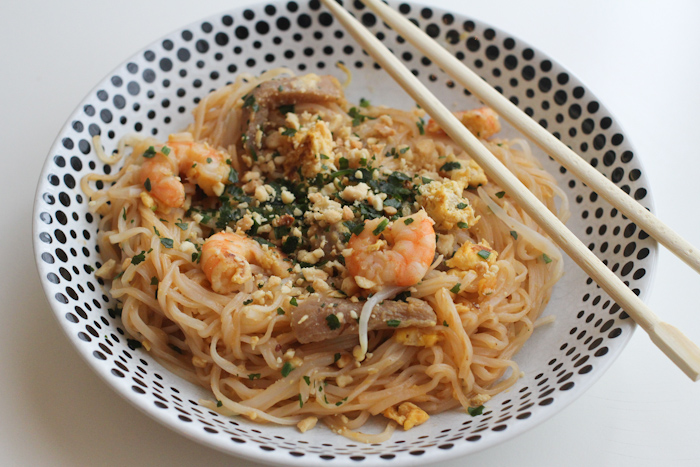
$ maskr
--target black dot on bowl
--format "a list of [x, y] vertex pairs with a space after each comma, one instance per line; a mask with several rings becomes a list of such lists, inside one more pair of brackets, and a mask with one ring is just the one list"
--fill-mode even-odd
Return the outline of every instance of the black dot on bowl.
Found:
[[[286, 31], [290, 28], [291, 24], [288, 18], [284, 17], [279, 17], [276, 22], [277, 28], [282, 31]], [[238, 38], [238, 33], [237, 36]]]
[[532, 66], [528, 65], [524, 67], [523, 68], [521, 74], [523, 78], [527, 81], [529, 81], [533, 79], [535, 75], [535, 70]]
[[466, 45], [467, 45], [468, 50], [472, 51], [470, 52], [475, 52], [479, 50], [480, 46], [480, 40], [475, 37], [470, 37], [467, 41]]
[[248, 28], [244, 26], [238, 26], [235, 30], [235, 34], [238, 39], [243, 40], [247, 38], [248, 38], [249, 34]]
[[486, 48], [486, 57], [491, 60], [496, 60], [499, 56], [500, 52], [498, 47], [494, 45], [491, 45]]
[[538, 84], [538, 88], [543, 92], [548, 92], [551, 90], [552, 84], [551, 80], [547, 77], [544, 77], [539, 80]]
[[310, 27], [312, 22], [311, 17], [307, 14], [300, 14], [297, 19], [297, 23], [300, 27], [305, 28], [305, 29]]

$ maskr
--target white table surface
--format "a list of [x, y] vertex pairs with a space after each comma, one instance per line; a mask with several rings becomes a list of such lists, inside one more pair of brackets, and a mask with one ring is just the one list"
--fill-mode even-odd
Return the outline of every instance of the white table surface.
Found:
[[[252, 464], [196, 444], [146, 417], [114, 393], [88, 368], [58, 327], [41, 289], [31, 246], [31, 210], [38, 177], [49, 148], [68, 115], [95, 84], [126, 58], [176, 27], [238, 5], [255, 3], [247, 0], [170, 1], [132, 0], [101, 2], [92, 0], [21, 1], [1, 0], [0, 5], [0, 120], [0, 139], [5, 182], [0, 186], [6, 219], [1, 224], [0, 256], [5, 264], [0, 289], [0, 465], [219, 465], [240, 466]], [[696, 245], [700, 245], [700, 148], [697, 137], [700, 125], [700, 3], [692, 1], [614, 1], [561, 2], [554, 0], [468, 2], [456, 0], [430, 0], [430, 4], [451, 9], [495, 25], [542, 50], [579, 77], [621, 122], [646, 168], [659, 217]], [[643, 332], [637, 331], [624, 353], [587, 393], [548, 421], [517, 438], [471, 456], [438, 464], [442, 467], [471, 466], [700, 466], [700, 386], [692, 383], [656, 350]], [[652, 291], [646, 300], [652, 309], [700, 343], [700, 307], [694, 291], [700, 290], [700, 278], [671, 254], [661, 250]]]

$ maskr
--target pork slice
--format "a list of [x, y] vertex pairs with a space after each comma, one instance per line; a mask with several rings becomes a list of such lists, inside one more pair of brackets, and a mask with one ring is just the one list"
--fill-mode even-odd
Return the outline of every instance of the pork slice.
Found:
[[270, 111], [284, 105], [307, 103], [315, 103], [319, 104], [335, 102], [340, 104], [344, 103], [344, 95], [341, 85], [335, 77], [328, 75], [319, 76], [314, 74], [310, 74], [292, 78], [283, 78], [264, 82], [254, 89], [251, 95], [255, 100], [245, 107], [248, 113], [243, 120], [247, 126], [245, 133], [247, 135], [246, 148], [249, 152], [255, 151], [256, 132], [263, 128], [269, 117]]
[[[342, 335], [358, 334], [358, 322], [364, 302], [353, 303], [349, 300], [332, 298], [322, 296], [308, 299], [293, 310], [291, 314], [291, 323], [294, 334], [300, 343], [306, 343], [322, 341], [335, 338]], [[374, 307], [368, 323], [368, 330], [390, 329], [410, 327], [433, 327], [436, 323], [436, 315], [430, 305], [418, 299], [408, 298], [406, 302], [386, 300]], [[328, 318], [333, 314], [336, 318]]]

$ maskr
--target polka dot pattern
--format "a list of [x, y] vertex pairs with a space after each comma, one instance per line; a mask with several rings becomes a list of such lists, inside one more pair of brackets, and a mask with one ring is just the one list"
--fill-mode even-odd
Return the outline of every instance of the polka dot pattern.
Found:
[[[512, 389], [491, 399], [480, 417], [454, 411], [432, 417], [430, 422], [406, 432], [399, 431], [383, 445], [356, 444], [319, 428], [303, 435], [291, 428], [258, 425], [240, 418], [227, 418], [204, 408], [196, 401], [212, 397], [207, 390], [191, 385], [168, 372], [123, 331], [118, 310], [108, 295], [103, 281], [92, 274], [101, 264], [96, 242], [97, 218], [87, 211], [87, 197], [80, 191], [79, 180], [89, 172], [110, 173], [113, 169], [98, 161], [91, 138], [100, 134], [105, 151], [112, 151], [121, 137], [134, 131], [163, 138], [187, 125], [192, 110], [208, 92], [231, 81], [240, 71], [255, 74], [284, 65], [299, 73], [332, 73], [342, 78], [335, 62], [342, 61], [353, 71], [353, 85], [348, 91], [350, 101], [366, 97], [377, 103], [393, 105], [407, 100], [316, 0], [305, 2], [290, 1], [234, 10], [188, 26], [147, 47], [108, 76], [71, 116], [50, 152], [42, 174], [35, 205], [34, 236], [37, 262], [47, 296], [70, 340], [98, 373], [136, 406], [173, 429], [218, 449], [280, 465], [339, 465], [434, 462], [482, 449], [530, 428], [558, 411], [594, 382], [619, 354], [635, 328], [630, 319], [596, 284], [568, 261], [567, 271], [544, 314], [556, 316], [555, 323], [540, 327], [516, 359], [525, 374]], [[576, 78], [542, 53], [506, 33], [473, 19], [432, 8], [403, 3], [393, 5], [526, 112], [625, 191], [647, 206], [652, 204], [642, 166], [611, 114]], [[572, 215], [568, 225], [637, 295], [647, 289], [656, 249], [646, 234], [551, 159], [539, 153], [546, 168], [553, 173], [570, 198]], [[352, 12], [443, 100], [460, 109], [475, 107], [479, 102], [385, 25], [360, 2], [347, 2]], [[505, 137], [518, 136], [513, 129], [505, 125]]]

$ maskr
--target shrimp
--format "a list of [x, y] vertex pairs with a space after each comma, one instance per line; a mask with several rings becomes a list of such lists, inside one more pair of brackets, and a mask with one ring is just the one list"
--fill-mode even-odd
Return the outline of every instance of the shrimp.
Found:
[[[491, 109], [487, 107], [483, 107], [466, 111], [462, 111], [454, 112], [454, 114], [463, 125], [478, 138], [487, 139], [500, 131], [501, 127], [498, 115]], [[426, 131], [430, 134], [444, 136], [445, 133], [434, 120], [430, 120], [426, 126]]]
[[284, 261], [284, 255], [273, 247], [265, 248], [253, 239], [236, 233], [220, 232], [211, 236], [204, 242], [201, 255], [201, 266], [214, 291], [223, 294], [232, 293], [239, 286], [252, 278], [251, 263], [260, 267], [279, 277], [288, 277], [290, 264]]
[[167, 143], [162, 149], [142, 164], [140, 172], [140, 180], [148, 192], [162, 204], [168, 207], [182, 207], [185, 202], [185, 188], [178, 175], [183, 173], [190, 182], [197, 184], [209, 196], [218, 196], [222, 194], [231, 168], [224, 162], [228, 156], [204, 143], [194, 142], [190, 133], [182, 133], [170, 135]]
[[[380, 233], [378, 228], [387, 220], [377, 219], [365, 222], [363, 231], [358, 235], [353, 235], [349, 241], [348, 246], [353, 251], [345, 258], [347, 269], [361, 288], [372, 289], [390, 285], [404, 287], [415, 285], [423, 278], [432, 262], [436, 251], [436, 239], [433, 227], [434, 221], [422, 210], [412, 215], [397, 219]], [[385, 238], [380, 240], [380, 235]]]

